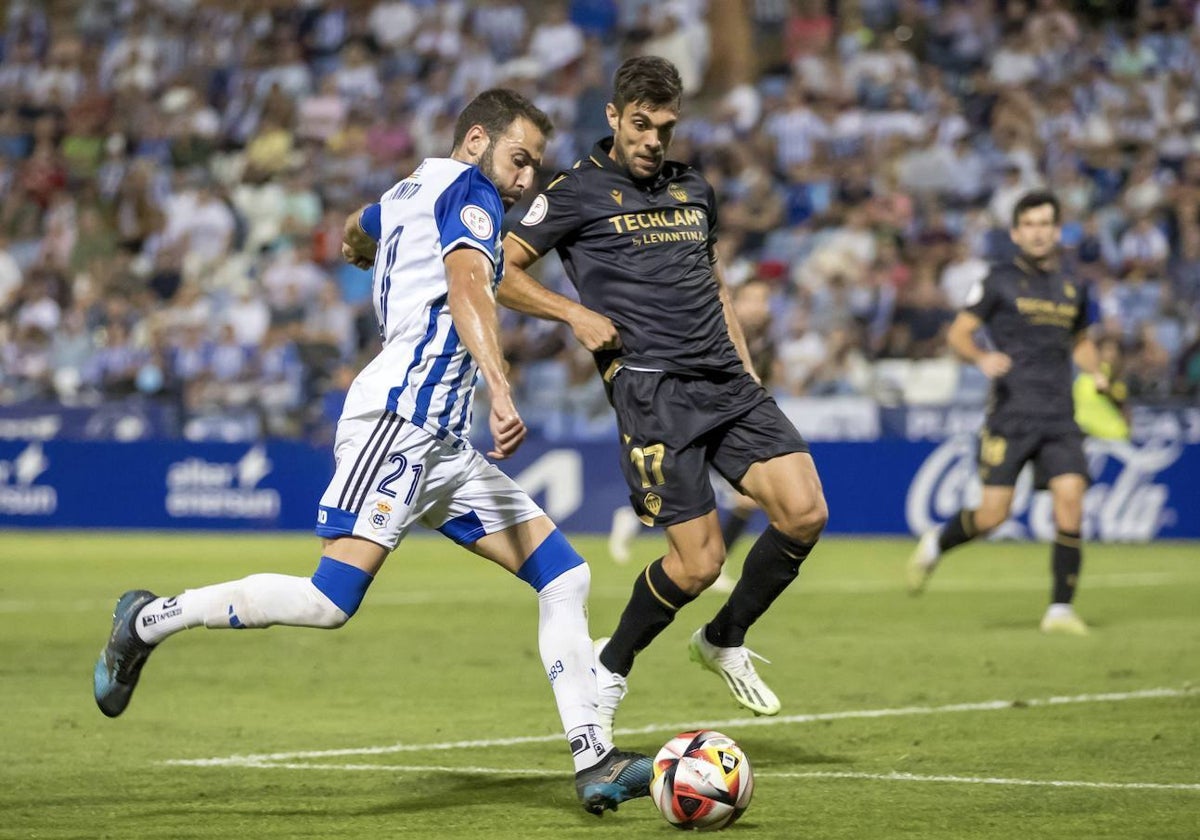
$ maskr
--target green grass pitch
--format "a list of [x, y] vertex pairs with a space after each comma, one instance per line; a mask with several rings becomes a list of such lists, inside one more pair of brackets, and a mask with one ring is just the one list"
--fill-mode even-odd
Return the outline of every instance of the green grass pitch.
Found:
[[[310, 575], [319, 550], [312, 537], [8, 532], [0, 536], [0, 838], [633, 838], [676, 837], [646, 799], [597, 820], [576, 805], [570, 763], [536, 648], [536, 600], [527, 586], [440, 538], [411, 538], [389, 561], [354, 620], [341, 630], [193, 631], [167, 641], [150, 660], [129, 710], [116, 721], [102, 717], [91, 698], [90, 674], [119, 592], [141, 586], [164, 594], [261, 571]], [[785, 704], [779, 719], [755, 719], [735, 706], [717, 678], [687, 661], [687, 638], [720, 605], [722, 596], [706, 592], [640, 658], [617, 722], [619, 744], [652, 753], [676, 731], [712, 723], [743, 745], [758, 775], [753, 803], [728, 836], [746, 838], [1018, 838], [1197, 838], [1200, 832], [1200, 552], [1197, 545], [1087, 546], [1078, 610], [1095, 628], [1088, 638], [1044, 637], [1036, 629], [1049, 589], [1047, 545], [976, 544], [951, 556], [919, 600], [904, 595], [901, 570], [911, 542], [830, 538], [822, 543], [792, 586], [750, 635], [750, 646], [774, 661], [761, 671]], [[661, 536], [645, 536], [630, 566], [613, 566], [597, 537], [574, 540], [592, 563], [591, 625], [595, 636], [611, 631], [637, 569], [660, 551]]]

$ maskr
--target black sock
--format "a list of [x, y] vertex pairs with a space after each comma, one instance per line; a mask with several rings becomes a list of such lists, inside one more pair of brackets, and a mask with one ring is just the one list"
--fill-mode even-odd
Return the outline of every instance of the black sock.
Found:
[[1068, 604], [1072, 602], [1077, 584], [1082, 562], [1081, 535], [1077, 532], [1073, 533], [1057, 530], [1052, 552], [1052, 572], [1053, 578], [1052, 603]]
[[721, 531], [724, 543], [727, 549], [731, 548], [747, 527], [751, 514], [734, 509], [728, 512], [721, 526]]
[[747, 630], [768, 608], [796, 577], [800, 566], [815, 544], [794, 541], [770, 525], [760, 536], [751, 548], [746, 558], [740, 579], [725, 604], [705, 629], [705, 637], [709, 643], [721, 647], [736, 647], [743, 644]]
[[687, 594], [668, 577], [662, 566], [662, 557], [647, 566], [634, 582], [633, 591], [616, 629], [601, 654], [601, 663], [614, 673], [626, 676], [631, 669], [636, 654], [643, 649], [673, 621], [677, 611], [698, 596]]
[[943, 553], [957, 546], [970, 541], [980, 535], [974, 521], [974, 511], [963, 509], [945, 523], [939, 535], [939, 550]]

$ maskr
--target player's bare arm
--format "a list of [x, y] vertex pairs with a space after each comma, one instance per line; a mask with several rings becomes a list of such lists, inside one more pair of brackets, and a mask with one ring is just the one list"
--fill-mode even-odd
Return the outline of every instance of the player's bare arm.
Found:
[[947, 343], [959, 358], [978, 367], [990, 380], [1007, 374], [1011, 367], [1011, 358], [1003, 353], [985, 350], [976, 343], [974, 334], [982, 325], [982, 321], [975, 315], [969, 312], [963, 311], [958, 313], [947, 334]]
[[748, 374], [758, 383], [762, 384], [761, 376], [755, 370], [743, 331], [734, 311], [731, 295], [727, 284], [724, 279], [723, 271], [719, 262], [715, 260], [712, 264], [713, 273], [722, 305], [724, 317], [732, 342]]
[[491, 289], [492, 265], [479, 250], [464, 247], [452, 251], [445, 259], [448, 288], [448, 302], [452, 319], [463, 343], [475, 361], [488, 387], [491, 406], [489, 421], [494, 446], [487, 456], [498, 460], [506, 458], [520, 446], [526, 435], [526, 428], [512, 401], [509, 384], [504, 372], [504, 361], [500, 347], [496, 305]]
[[1099, 352], [1094, 342], [1085, 330], [1076, 335], [1076, 341], [1073, 351], [1073, 359], [1077, 367], [1085, 373], [1091, 376], [1099, 392], [1103, 393], [1107, 391], [1110, 384], [1108, 378], [1101, 369]]
[[547, 320], [559, 321], [570, 326], [578, 341], [591, 352], [614, 349], [622, 344], [615, 326], [609, 318], [550, 290], [533, 278], [526, 270], [539, 258], [518, 238], [508, 235], [505, 241], [505, 270], [504, 279], [498, 288], [497, 299], [502, 305], [519, 312]]
[[362, 212], [368, 205], [364, 205], [346, 218], [343, 230], [343, 238], [341, 250], [342, 256], [345, 261], [360, 268], [367, 269], [373, 265], [378, 243], [363, 230], [361, 223]]

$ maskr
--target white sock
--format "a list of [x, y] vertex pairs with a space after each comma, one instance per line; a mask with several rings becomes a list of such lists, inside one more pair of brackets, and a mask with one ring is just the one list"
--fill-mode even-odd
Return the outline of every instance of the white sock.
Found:
[[173, 598], [157, 598], [142, 608], [135, 623], [136, 632], [145, 643], [156, 644], [177, 632], [202, 625], [211, 628], [262, 628], [277, 624], [325, 628], [341, 627], [349, 617], [317, 589], [310, 578], [275, 574], [256, 574], [239, 580], [188, 590]]
[[571, 748], [576, 772], [595, 766], [613, 747], [602, 737], [597, 710], [598, 697], [594, 669], [594, 654], [588, 628], [586, 605], [590, 583], [590, 568], [586, 564], [577, 566], [558, 576], [539, 591], [539, 651], [553, 690], [564, 730]]
[[1058, 617], [1069, 615], [1074, 612], [1072, 604], [1068, 603], [1051, 603], [1047, 610], [1047, 615]]

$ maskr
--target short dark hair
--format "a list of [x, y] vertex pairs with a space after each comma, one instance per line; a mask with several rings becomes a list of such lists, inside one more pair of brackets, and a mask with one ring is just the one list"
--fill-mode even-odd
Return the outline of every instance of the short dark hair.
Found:
[[613, 103], [619, 114], [629, 103], [640, 103], [657, 107], [678, 107], [682, 98], [682, 81], [677, 68], [668, 60], [655, 56], [637, 56], [624, 61], [615, 73], [613, 85]]
[[494, 88], [481, 92], [466, 106], [457, 119], [453, 139], [453, 148], [457, 149], [472, 126], [480, 125], [492, 140], [500, 136], [519, 118], [524, 118], [536, 126], [544, 135], [549, 136], [553, 130], [553, 125], [548, 116], [528, 99], [515, 91], [503, 88]]
[[1039, 206], [1050, 205], [1053, 211], [1053, 221], [1057, 224], [1060, 218], [1060, 203], [1054, 194], [1045, 190], [1036, 190], [1027, 193], [1020, 198], [1014, 207], [1012, 214], [1011, 226], [1015, 229], [1018, 225], [1020, 217], [1027, 211]]

